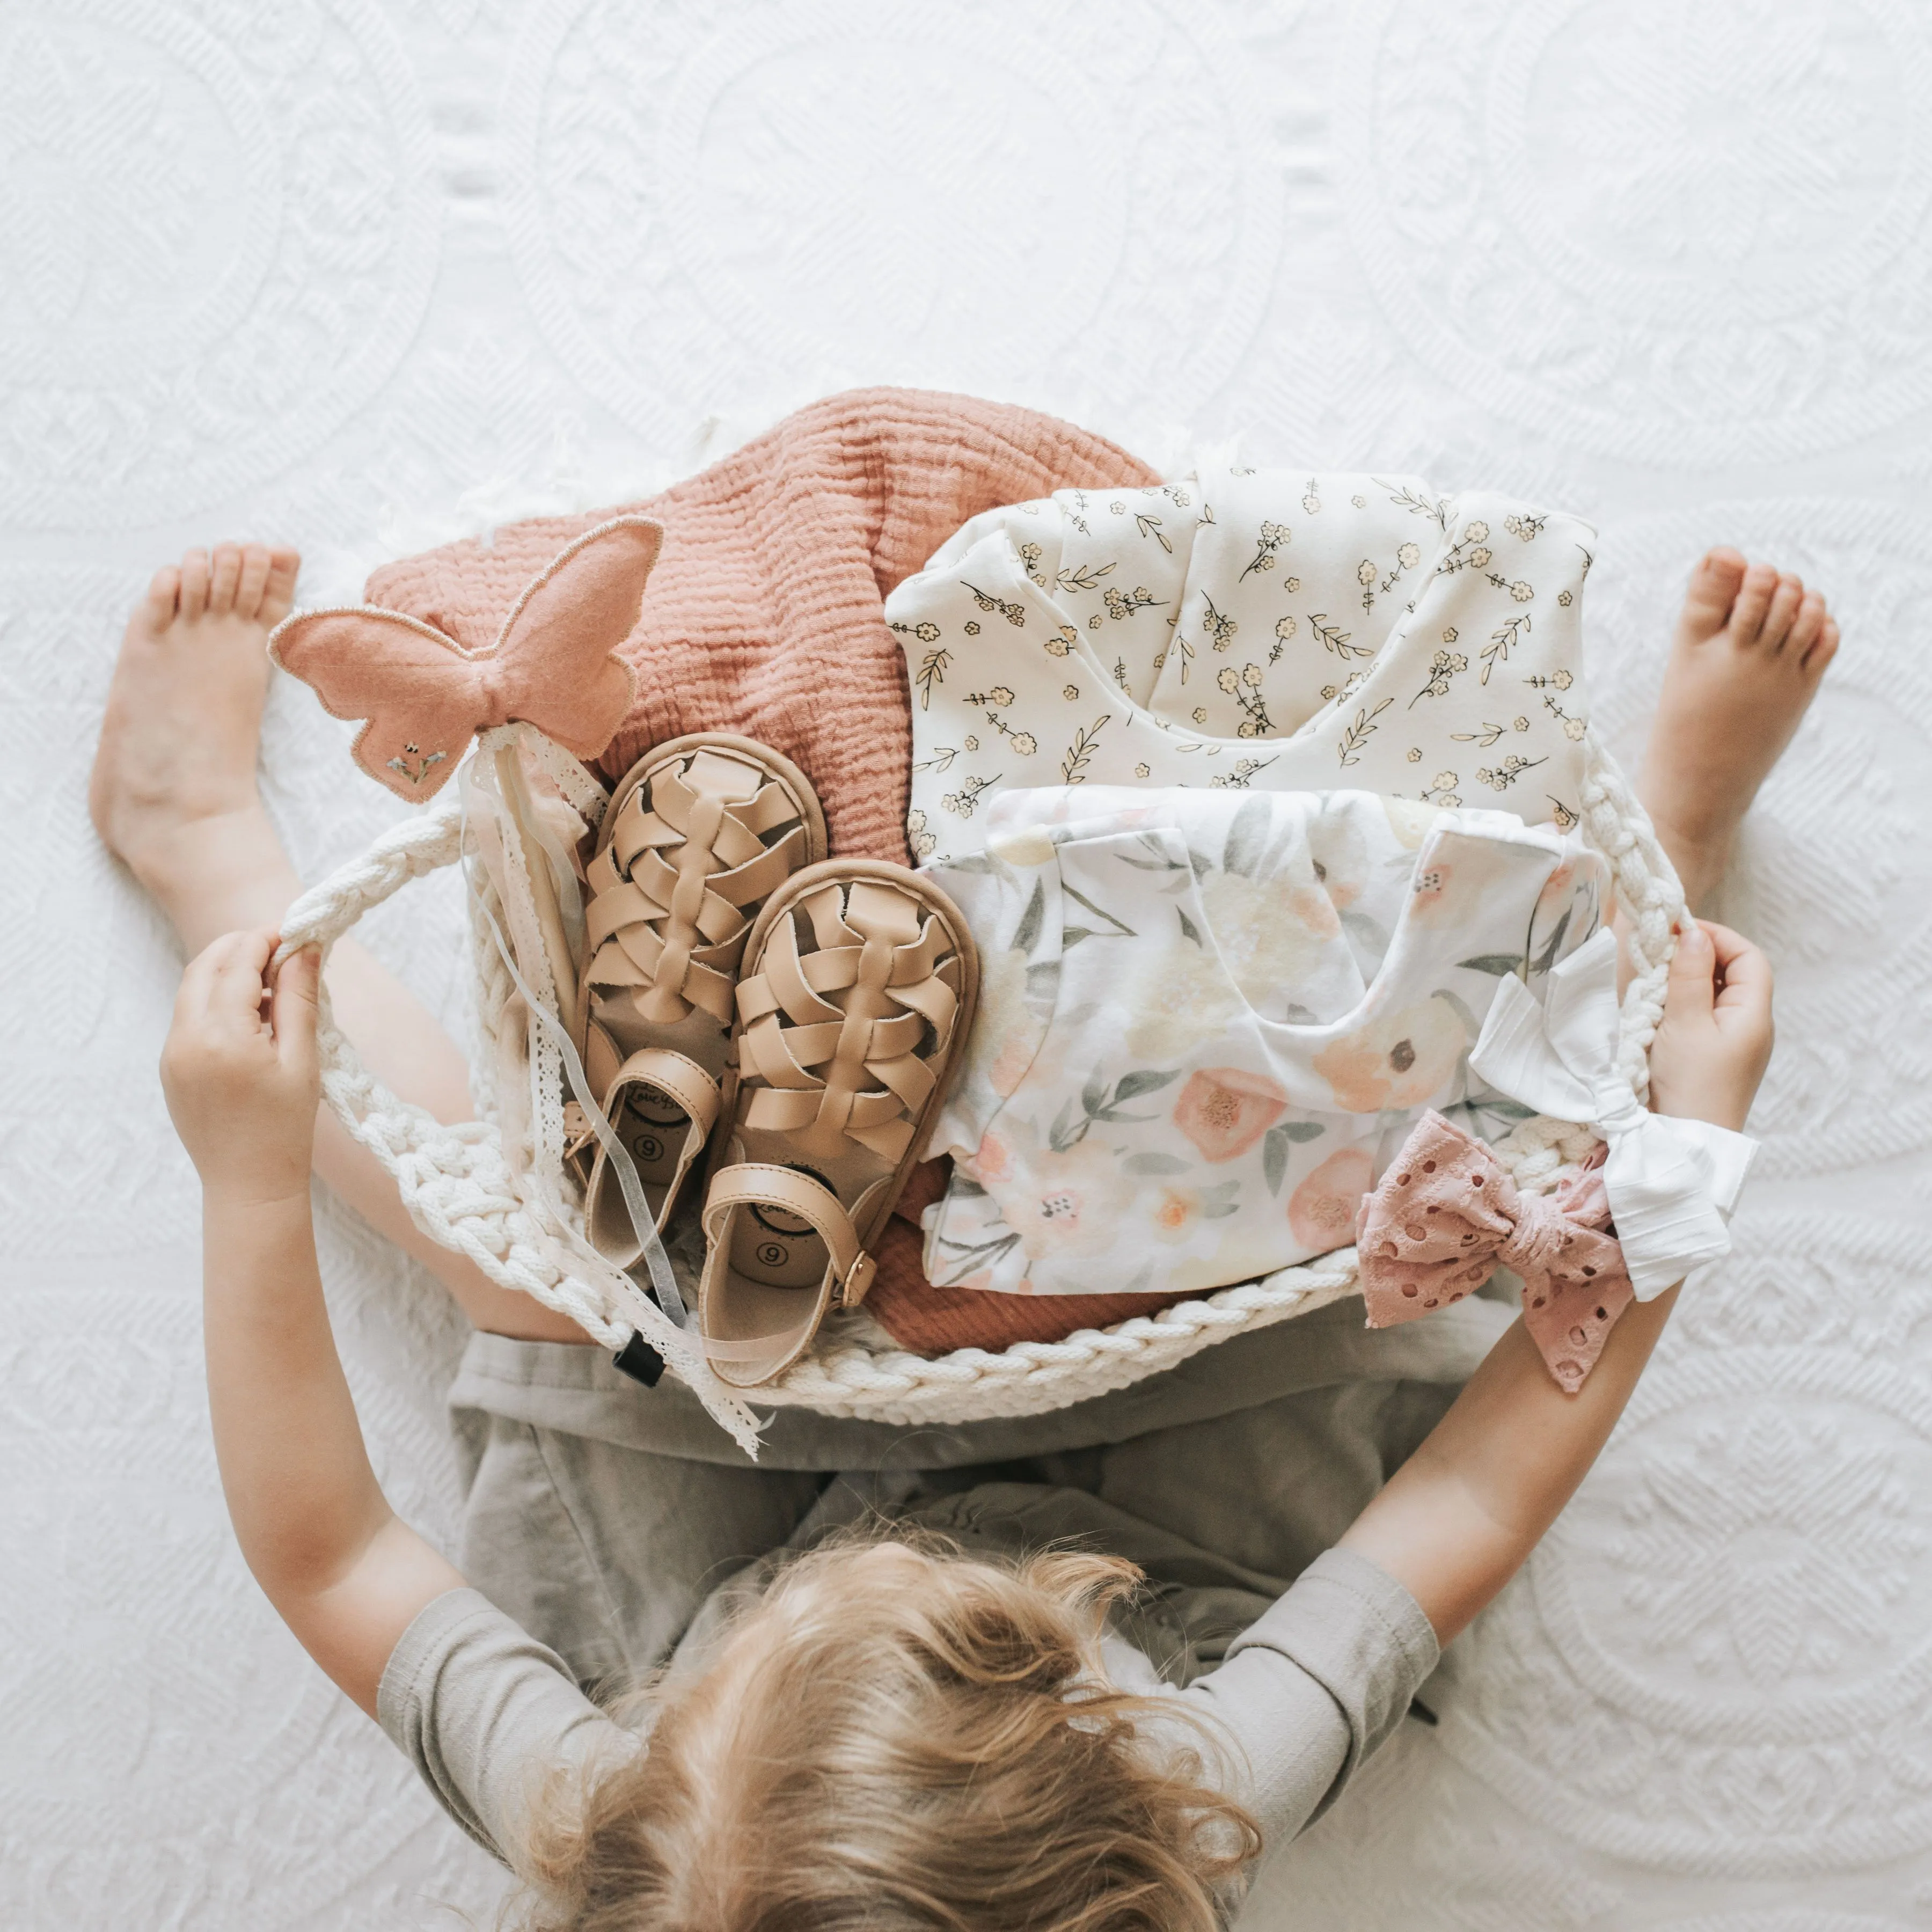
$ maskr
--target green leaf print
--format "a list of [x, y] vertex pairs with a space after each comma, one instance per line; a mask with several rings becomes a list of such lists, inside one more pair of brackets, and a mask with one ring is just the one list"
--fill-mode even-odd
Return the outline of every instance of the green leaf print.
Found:
[[1173, 1155], [1150, 1150], [1130, 1156], [1122, 1162], [1124, 1171], [1132, 1174], [1148, 1176], [1172, 1175], [1187, 1171], [1190, 1162]]
[[1202, 937], [1183, 909], [1177, 908], [1176, 910], [1182, 936], [1199, 947], [1203, 946]]
[[1231, 1179], [1200, 1190], [1200, 1212], [1202, 1220], [1226, 1218], [1238, 1212], [1238, 1194], [1241, 1183], [1238, 1179]]
[[1532, 974], [1546, 974], [1551, 970], [1570, 923], [1571, 912], [1567, 908], [1543, 952], [1538, 955], [1529, 969]]
[[1495, 953], [1478, 956], [1456, 962], [1460, 968], [1500, 977], [1515, 974], [1522, 962], [1519, 955]]
[[1039, 941], [1044, 918], [1044, 899], [1043, 882], [1036, 878], [1031, 896], [1013, 938], [1012, 950], [1029, 956]]
[[1112, 1124], [1145, 1123], [1158, 1118], [1156, 1114], [1129, 1113], [1120, 1111], [1125, 1102], [1166, 1087], [1179, 1077], [1178, 1072], [1138, 1070], [1124, 1076], [1111, 1090], [1098, 1074], [1088, 1081], [1079, 1098], [1080, 1117], [1074, 1118], [1072, 1100], [1064, 1103], [1048, 1132], [1049, 1144], [1054, 1152], [1065, 1153], [1083, 1140], [1095, 1122]]
[[1264, 1138], [1262, 1151], [1264, 1176], [1271, 1195], [1278, 1195], [1284, 1176], [1292, 1144], [1306, 1143], [1319, 1137], [1326, 1130], [1320, 1123], [1293, 1120], [1270, 1128]]
[[1113, 1103], [1116, 1105], [1169, 1085], [1179, 1076], [1177, 1071], [1160, 1072], [1151, 1070], [1138, 1070], [1124, 1075], [1115, 1086]]
[[1229, 826], [1224, 850], [1222, 869], [1251, 878], [1266, 849], [1272, 818], [1270, 803], [1264, 795], [1251, 793], [1245, 798]]

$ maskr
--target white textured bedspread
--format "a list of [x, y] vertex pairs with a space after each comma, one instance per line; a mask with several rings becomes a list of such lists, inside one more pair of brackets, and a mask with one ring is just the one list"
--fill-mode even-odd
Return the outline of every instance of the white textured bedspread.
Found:
[[[1244, 1924], [1308, 1932], [1902, 1932], [1932, 1920], [1932, 14], [1907, 0], [992, 0], [922, 6], [706, 0], [8, 0], [0, 8], [0, 1922], [24, 1931], [302, 1932], [488, 1922], [502, 1883], [278, 1625], [234, 1551], [209, 1451], [199, 1346], [196, 1189], [166, 1124], [154, 1070], [178, 963], [164, 928], [87, 828], [84, 779], [120, 625], [154, 564], [235, 534], [295, 540], [310, 558], [308, 599], [352, 586], [362, 562], [540, 499], [604, 502], [682, 470], [812, 394], [875, 380], [950, 386], [1058, 410], [1168, 463], [1196, 448], [1512, 488], [1593, 519], [1602, 536], [1587, 611], [1600, 720], [1627, 756], [1640, 746], [1673, 604], [1694, 556], [1719, 538], [1798, 569], [1830, 594], [1846, 638], [1826, 693], [1752, 818], [1726, 910], [1776, 956], [1781, 1044], [1754, 1122], [1766, 1147], [1722, 1280], [1685, 1306], [1600, 1468], [1520, 1582], [1454, 1651], [1436, 1728], [1412, 1722], [1324, 1822], [1267, 1870]], [[324, 1272], [378, 1466], [397, 1504], [435, 1537], [452, 1523], [454, 1469], [440, 1402], [460, 1335], [430, 1282], [342, 1212], [324, 1210]], [[275, 694], [265, 754], [272, 802], [308, 877], [357, 850], [392, 814], [306, 692]], [[410, 890], [371, 923], [377, 950], [459, 1025], [467, 992], [448, 881]]]

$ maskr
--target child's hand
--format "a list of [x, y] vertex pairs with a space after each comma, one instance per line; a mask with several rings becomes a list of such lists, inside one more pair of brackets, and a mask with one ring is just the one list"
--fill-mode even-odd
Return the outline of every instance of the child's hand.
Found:
[[258, 1203], [307, 1196], [320, 1082], [316, 1040], [320, 955], [312, 947], [291, 955], [268, 986], [264, 977], [278, 936], [269, 931], [235, 932], [214, 942], [185, 969], [161, 1060], [162, 1082], [171, 1118], [208, 1192]]
[[1724, 926], [1696, 920], [1684, 925], [1670, 973], [1665, 1008], [1650, 1054], [1652, 1103], [1654, 1111], [1741, 1130], [1771, 1056], [1774, 1034], [1772, 1010], [1772, 975], [1762, 951]]

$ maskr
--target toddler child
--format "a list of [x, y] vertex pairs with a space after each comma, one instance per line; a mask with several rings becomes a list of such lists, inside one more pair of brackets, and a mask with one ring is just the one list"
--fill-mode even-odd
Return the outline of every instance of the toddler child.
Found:
[[[1607, 1438], [1667, 1317], [1675, 1292], [1628, 1310], [1582, 1390], [1562, 1394], [1518, 1322], [1486, 1302], [1368, 1336], [1352, 1303], [1226, 1343], [1165, 1377], [1048, 1416], [915, 1432], [781, 1411], [754, 1467], [672, 1382], [646, 1392], [620, 1378], [568, 1322], [501, 1289], [416, 1232], [381, 1172], [318, 1107], [314, 953], [268, 973], [278, 921], [297, 887], [254, 790], [266, 633], [291, 600], [296, 559], [254, 547], [195, 554], [158, 578], [130, 627], [109, 702], [92, 800], [101, 834], [166, 908], [190, 952], [162, 1067], [171, 1113], [202, 1177], [210, 1402], [225, 1491], [244, 1552], [272, 1603], [323, 1669], [409, 1753], [452, 1817], [530, 1882], [532, 1923], [569, 1928], [1206, 1927], [1228, 1912], [1256, 1857], [1300, 1830], [1402, 1718], [1439, 1652], [1526, 1560]], [[1644, 795], [1694, 902], [1715, 884], [1745, 806], [1802, 716], [1838, 640], [1816, 592], [1722, 550], [1695, 573], [1654, 728]], [[394, 1516], [371, 1471], [328, 1325], [310, 1223], [311, 1169], [439, 1274], [478, 1329], [451, 1399], [470, 1466], [460, 1568]], [[1758, 951], [1722, 927], [1685, 927], [1651, 1064], [1657, 1108], [1741, 1127], [1771, 1050], [1769, 971]], [[404, 992], [348, 942], [331, 956], [334, 1008], [380, 1078], [448, 1120], [470, 1113], [461, 1058]], [[1460, 1360], [1416, 1348], [1415, 1333], [1460, 1334]]]

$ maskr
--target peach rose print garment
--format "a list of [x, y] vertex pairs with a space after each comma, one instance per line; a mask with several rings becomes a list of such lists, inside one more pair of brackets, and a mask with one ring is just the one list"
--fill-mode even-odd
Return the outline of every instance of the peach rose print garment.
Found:
[[980, 1014], [928, 1153], [954, 1156], [951, 1185], [925, 1216], [926, 1273], [934, 1283], [1037, 1295], [1207, 1290], [1258, 1276], [1350, 1243], [1361, 1199], [1424, 1112], [1436, 1108], [1482, 1138], [1500, 1138], [1528, 1113], [1472, 1075], [1468, 1060], [1502, 977], [1521, 974], [1534, 987], [1598, 929], [1605, 874], [1575, 835], [1501, 812], [1434, 808], [1371, 794], [1094, 787], [1005, 794], [991, 807], [986, 850], [932, 871], [971, 922], [985, 962]]

